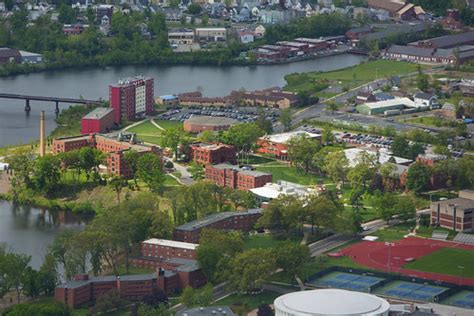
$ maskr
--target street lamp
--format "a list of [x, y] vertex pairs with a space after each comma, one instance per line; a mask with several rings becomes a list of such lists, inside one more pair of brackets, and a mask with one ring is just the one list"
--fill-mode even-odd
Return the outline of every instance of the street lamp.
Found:
[[397, 269], [400, 269], [400, 262], [401, 258], [399, 257], [394, 257], [394, 258], [397, 262]]
[[388, 248], [388, 273], [391, 273], [391, 247], [395, 246], [395, 243], [391, 242], [385, 242], [385, 244]]
[[458, 268], [460, 272], [460, 286], [462, 286], [463, 276], [463, 271], [465, 267], [463, 266], [458, 266]]

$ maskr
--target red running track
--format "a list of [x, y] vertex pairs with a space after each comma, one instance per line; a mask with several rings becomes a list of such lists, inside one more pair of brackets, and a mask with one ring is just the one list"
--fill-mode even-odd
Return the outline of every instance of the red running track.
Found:
[[352, 258], [352, 260], [359, 264], [370, 268], [387, 272], [395, 272], [400, 274], [433, 280], [443, 281], [460, 285], [469, 285], [474, 286], [474, 279], [470, 278], [462, 278], [458, 276], [454, 276], [407, 269], [401, 267], [406, 263], [404, 259], [411, 258], [417, 259], [440, 249], [448, 247], [470, 250], [474, 251], [474, 245], [469, 245], [460, 243], [434, 240], [414, 237], [410, 237], [397, 241], [393, 242], [393, 246], [387, 246], [384, 242], [368, 241], [362, 241], [345, 248], [341, 252], [345, 255]]

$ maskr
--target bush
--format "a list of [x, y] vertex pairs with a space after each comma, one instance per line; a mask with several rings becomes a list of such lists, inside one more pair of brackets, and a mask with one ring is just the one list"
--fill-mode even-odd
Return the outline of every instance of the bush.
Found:
[[169, 161], [166, 161], [165, 166], [164, 164], [165, 168], [169, 169], [171, 169], [175, 166], [174, 165], [171, 161], [167, 160]]
[[38, 316], [70, 316], [70, 311], [68, 306], [62, 303], [52, 301], [50, 302], [24, 303], [15, 305], [9, 309], [4, 312], [4, 315], [13, 316], [29, 316], [33, 315]]

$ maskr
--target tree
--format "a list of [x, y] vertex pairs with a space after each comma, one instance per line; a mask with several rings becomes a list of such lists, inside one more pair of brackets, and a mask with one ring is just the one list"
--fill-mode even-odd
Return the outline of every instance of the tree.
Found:
[[209, 21], [209, 16], [206, 14], [204, 14], [201, 19], [201, 23], [203, 26], [207, 26]]
[[416, 85], [418, 89], [422, 91], [426, 91], [428, 90], [430, 85], [429, 82], [429, 76], [421, 73], [417, 75], [416, 80]]
[[301, 167], [304, 171], [306, 175], [310, 168], [314, 155], [321, 149], [319, 143], [309, 137], [305, 134], [300, 135], [302, 136], [293, 137], [287, 142], [288, 150], [288, 156], [291, 162], [295, 164], [296, 168]]
[[150, 237], [166, 239], [171, 239], [173, 230], [174, 227], [170, 217], [167, 211], [157, 210], [153, 212], [152, 219], [152, 224], [149, 230], [149, 235]]
[[405, 157], [406, 155], [407, 149], [409, 146], [409, 144], [405, 137], [400, 136], [396, 136], [393, 141], [392, 145], [391, 146], [391, 150], [394, 156]]
[[330, 127], [329, 126], [325, 126], [322, 133], [322, 143], [327, 145], [332, 143], [334, 140], [334, 136]]
[[195, 15], [199, 14], [201, 11], [201, 7], [200, 5], [195, 3], [191, 3], [188, 7], [187, 10], [188, 14]]
[[88, 147], [84, 147], [79, 150], [80, 169], [86, 173], [87, 180], [89, 180], [91, 172], [98, 174], [98, 169], [99, 165], [103, 162], [104, 158], [104, 154], [98, 150], [94, 148]]
[[3, 277], [5, 278], [8, 285], [9, 285], [9, 289], [15, 289], [17, 296], [17, 303], [20, 303], [20, 298], [23, 286], [23, 282], [28, 271], [28, 266], [31, 260], [31, 257], [23, 254], [11, 253], [7, 253], [3, 261], [4, 268], [4, 273]]
[[306, 205], [304, 207], [303, 216], [306, 216], [310, 223], [312, 227], [311, 232], [313, 234], [313, 229], [315, 225], [319, 229], [320, 227], [324, 227], [327, 229], [336, 229], [336, 221], [338, 210], [337, 206], [333, 202], [323, 195], [320, 196], [311, 196], [306, 202], [305, 200]]
[[31, 315], [40, 316], [67, 316], [71, 315], [71, 311], [67, 305], [53, 300], [49, 301], [29, 302], [26, 303], [17, 304], [6, 310], [5, 311], [4, 315], [15, 316], [27, 316]]
[[231, 287], [241, 293], [251, 293], [260, 290], [263, 283], [277, 267], [275, 258], [271, 250], [261, 249], [251, 249], [238, 254], [229, 261], [231, 261], [226, 279]]
[[152, 192], [160, 192], [162, 188], [164, 181], [165, 177], [162, 170], [162, 163], [160, 157], [153, 153], [146, 153], [139, 158], [137, 164], [137, 171], [138, 177], [142, 179], [148, 186]]
[[76, 22], [78, 11], [70, 6], [70, 5], [65, 4], [61, 4], [58, 9], [58, 21], [62, 23], [63, 24], [72, 24]]
[[349, 169], [349, 162], [345, 155], [344, 151], [338, 151], [334, 152], [330, 152], [327, 156], [327, 159], [325, 159], [325, 163], [323, 167], [324, 172], [335, 182], [341, 181], [343, 187], [346, 180]]
[[210, 130], [205, 130], [198, 135], [197, 139], [202, 142], [216, 142], [218, 139], [217, 135], [212, 131]]
[[372, 205], [378, 216], [387, 222], [388, 225], [390, 219], [397, 213], [396, 208], [397, 199], [395, 195], [391, 193], [387, 192], [384, 193], [376, 192], [372, 198]]
[[276, 263], [277, 267], [283, 269], [289, 276], [296, 277], [302, 270], [304, 264], [309, 260], [310, 256], [310, 252], [308, 246], [289, 242], [282, 245], [278, 247], [275, 251]]
[[401, 220], [406, 221], [412, 219], [416, 217], [416, 207], [412, 199], [411, 198], [403, 197], [398, 197], [397, 202], [395, 207], [396, 211], [396, 214], [400, 216], [399, 217]]
[[270, 201], [267, 208], [264, 209], [261, 217], [258, 222], [258, 225], [267, 228], [276, 236], [285, 238], [291, 235], [302, 235], [303, 231], [303, 225], [306, 219], [306, 210], [304, 206], [305, 201], [294, 196], [283, 196]]
[[241, 123], [233, 126], [222, 135], [222, 141], [227, 144], [232, 144], [235, 148], [238, 153], [242, 155], [242, 158], [248, 157], [251, 150], [255, 148], [257, 139], [265, 134], [263, 130], [258, 127], [256, 123]]
[[291, 110], [288, 108], [280, 111], [280, 114], [278, 119], [279, 121], [283, 126], [285, 132], [290, 130], [291, 129], [292, 119]]
[[196, 180], [200, 180], [204, 179], [205, 174], [204, 173], [205, 171], [203, 167], [195, 162], [194, 163], [193, 161], [187, 169], [190, 173], [193, 179]]
[[127, 181], [122, 177], [120, 176], [115, 176], [111, 178], [110, 178], [108, 183], [113, 189], [116, 192], [117, 196], [117, 203], [120, 204], [120, 197], [122, 189], [128, 185]]
[[127, 168], [131, 171], [136, 188], [137, 187], [138, 187], [137, 179], [138, 161], [140, 157], [140, 156], [137, 151], [133, 150], [129, 150], [125, 152], [123, 156], [126, 167]]
[[161, 134], [161, 146], [170, 148], [173, 151], [175, 160], [179, 158], [178, 155], [178, 151], [179, 145], [183, 143], [187, 138], [187, 134], [186, 133], [182, 127], [172, 127], [174, 128], [165, 129]]
[[416, 161], [408, 170], [407, 174], [406, 183], [406, 187], [411, 190], [418, 194], [427, 188], [430, 182], [431, 172], [430, 168], [423, 164]]
[[239, 233], [233, 232], [228, 233], [223, 231], [218, 230], [204, 229], [201, 233], [200, 240], [200, 244], [197, 250], [197, 259], [203, 271], [210, 280], [216, 280], [221, 277], [219, 269], [224, 269], [224, 267], [230, 259], [243, 250], [243, 240]]
[[473, 189], [474, 187], [474, 157], [469, 155], [465, 155], [459, 160], [458, 165], [458, 177], [456, 180], [457, 186], [461, 188], [468, 188]]
[[43, 193], [47, 194], [51, 193], [57, 186], [59, 182], [61, 176], [60, 169], [60, 163], [59, 159], [55, 156], [51, 155], [45, 155], [44, 157], [40, 157], [36, 160], [34, 165], [33, 174], [35, 185], [38, 191], [45, 192]]
[[186, 305], [187, 307], [200, 306], [205, 306], [211, 304], [213, 300], [213, 286], [209, 283], [203, 287], [199, 289], [195, 289], [189, 286], [184, 289], [180, 300], [182, 304]]
[[377, 163], [376, 158], [367, 152], [362, 152], [356, 159], [357, 165], [350, 169], [348, 174], [348, 178], [351, 183], [353, 187], [362, 186], [366, 191], [368, 184], [368, 182], [373, 180], [377, 170]]
[[24, 293], [28, 296], [33, 298], [34, 299], [38, 297], [40, 295], [41, 291], [41, 276], [39, 272], [35, 270], [30, 267], [27, 267], [25, 272], [23, 276], [22, 277], [22, 289]]
[[259, 109], [257, 118], [256, 122], [257, 126], [267, 134], [271, 134], [273, 133], [273, 129], [272, 122], [269, 120], [267, 118], [264, 111], [261, 109]]
[[338, 109], [338, 107], [336, 103], [336, 102], [331, 100], [326, 102], [326, 107], [328, 111], [329, 109], [334, 116], [335, 111], [339, 110]]
[[379, 171], [380, 175], [382, 178], [384, 189], [391, 189], [391, 190], [395, 189], [393, 185], [395, 181], [399, 180], [399, 176], [394, 172], [398, 169], [397, 168], [395, 164], [390, 162], [387, 162], [380, 167]]

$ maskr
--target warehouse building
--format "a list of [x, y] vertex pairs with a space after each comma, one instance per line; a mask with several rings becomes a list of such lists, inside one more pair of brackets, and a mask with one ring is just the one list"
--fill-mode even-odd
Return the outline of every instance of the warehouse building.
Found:
[[385, 300], [374, 295], [346, 290], [332, 289], [320, 289], [318, 290], [302, 291], [285, 294], [275, 299], [274, 303], [276, 316], [331, 316], [335, 315], [342, 316], [369, 315], [374, 316], [389, 316], [390, 304]]
[[81, 134], [85, 134], [102, 133], [109, 132], [115, 125], [114, 117], [114, 113], [115, 109], [111, 108], [104, 108], [100, 107], [95, 109], [89, 113], [81, 119]]
[[358, 105], [356, 108], [359, 113], [367, 115], [383, 115], [386, 111], [397, 110], [402, 110], [407, 107], [410, 108], [415, 108], [415, 103], [408, 98], [396, 98], [394, 99], [388, 100], [375, 102], [371, 102]]

